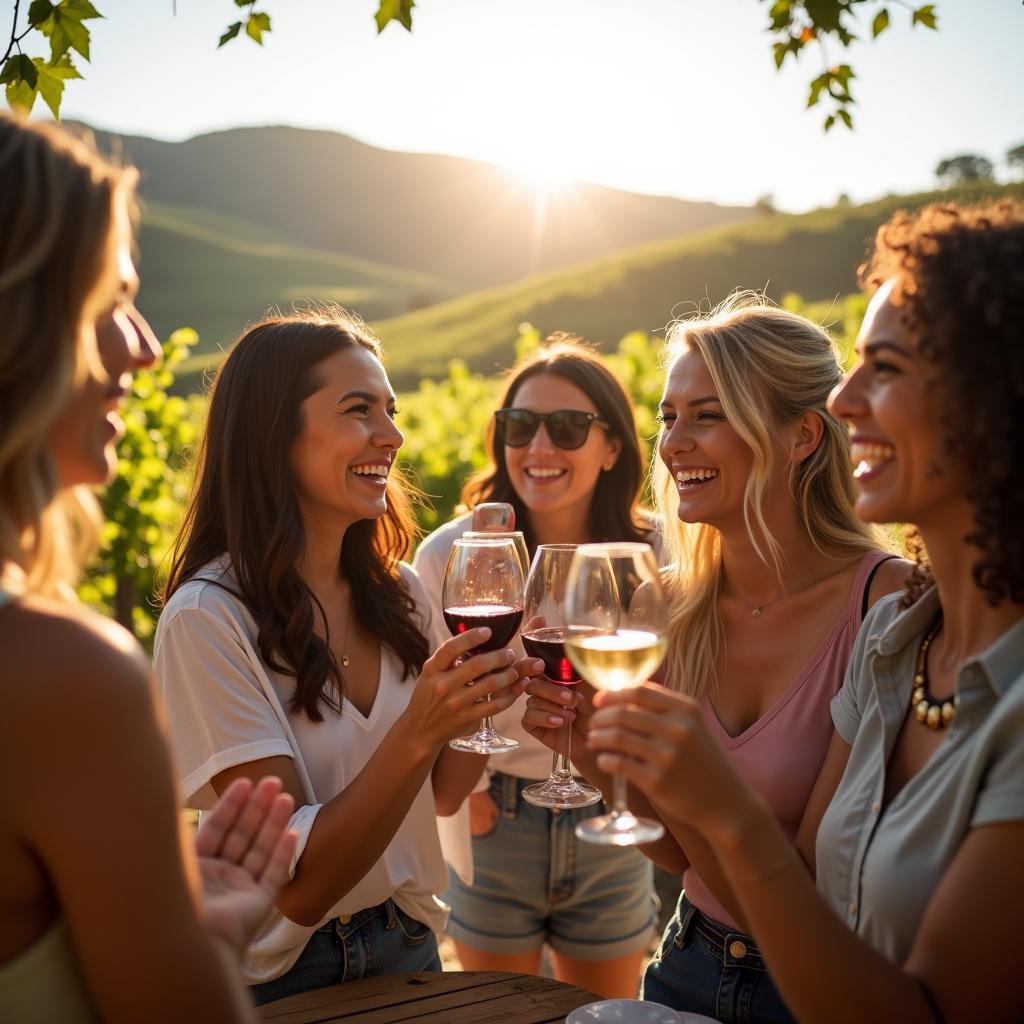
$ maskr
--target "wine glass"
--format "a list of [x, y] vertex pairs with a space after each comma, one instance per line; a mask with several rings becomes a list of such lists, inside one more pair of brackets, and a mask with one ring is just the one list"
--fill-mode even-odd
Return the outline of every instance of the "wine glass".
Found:
[[462, 539], [485, 539], [497, 537], [511, 539], [515, 544], [522, 567], [524, 578], [528, 575], [530, 568], [529, 554], [524, 535], [521, 531], [484, 531], [470, 530], [462, 534]]
[[[598, 689], [617, 691], [644, 682], [659, 666], [666, 651], [667, 609], [656, 560], [649, 545], [640, 543], [582, 544], [576, 551], [570, 571], [566, 599], [567, 622], [584, 632], [570, 632], [566, 637], [566, 653], [584, 679]], [[626, 804], [626, 781], [620, 776], [613, 777], [613, 800], [611, 813], [579, 823], [575, 832], [580, 839], [598, 844], [626, 846], [657, 840], [665, 831], [659, 822], [634, 816]]]
[[[514, 540], [504, 535], [489, 534], [485, 537], [469, 539], [461, 538], [453, 543], [446, 570], [442, 595], [443, 617], [454, 636], [476, 627], [487, 626], [491, 631], [491, 637], [462, 657], [467, 658], [474, 655], [507, 647], [519, 628], [523, 612], [524, 573]], [[500, 735], [494, 728], [490, 715], [485, 715], [476, 733], [451, 740], [450, 745], [457, 750], [488, 754], [511, 752], [520, 746], [518, 741]]]
[[[572, 630], [565, 617], [565, 599], [569, 573], [577, 545], [571, 544], [554, 544], [538, 546], [527, 582], [524, 604], [524, 629], [520, 637], [527, 654], [544, 661], [545, 678], [562, 686], [573, 687], [582, 678], [565, 654], [565, 638]], [[574, 780], [570, 764], [572, 725], [568, 719], [559, 730], [558, 749], [554, 756], [551, 774], [547, 780], [523, 788], [522, 795], [526, 801], [540, 807], [564, 809], [589, 806], [600, 801], [602, 794], [599, 788]]]

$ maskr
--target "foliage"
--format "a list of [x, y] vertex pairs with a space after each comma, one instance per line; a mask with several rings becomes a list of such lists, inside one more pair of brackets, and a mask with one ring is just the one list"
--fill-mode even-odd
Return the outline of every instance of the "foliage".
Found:
[[[90, 33], [84, 21], [103, 17], [89, 0], [33, 0], [28, 9], [28, 27], [18, 34], [19, 0], [15, 0], [10, 42], [0, 64], [0, 84], [6, 85], [8, 105], [30, 111], [39, 93], [58, 119], [65, 80], [81, 77], [67, 54], [73, 48], [88, 62]], [[776, 38], [772, 48], [777, 69], [790, 53], [796, 60], [803, 48], [812, 42], [819, 44], [826, 68], [810, 84], [808, 106], [816, 105], [824, 95], [831, 99], [834, 110], [823, 120], [826, 132], [840, 119], [849, 129], [853, 124], [850, 108], [855, 102], [848, 86], [855, 73], [849, 64], [830, 65], [825, 49], [825, 40], [833, 40], [845, 48], [858, 38], [853, 32], [858, 7], [871, 2], [876, 9], [870, 28], [874, 40], [891, 25], [888, 7], [872, 0], [761, 0], [770, 4], [768, 33]], [[263, 36], [271, 31], [270, 15], [255, 9], [256, 0], [234, 0], [235, 7], [244, 9], [241, 17], [229, 25], [218, 40], [218, 49], [239, 36], [242, 31], [257, 44], [263, 46]], [[393, 20], [411, 32], [415, 0], [379, 0], [374, 18], [379, 35]], [[34, 31], [45, 36], [51, 44], [51, 58], [29, 58], [21, 52], [21, 42]], [[930, 3], [911, 9], [911, 24], [937, 28], [936, 5]]]
[[168, 394], [176, 370], [197, 340], [195, 332], [185, 329], [174, 332], [165, 345], [162, 366], [138, 373], [123, 413], [126, 431], [119, 447], [117, 476], [101, 498], [105, 517], [100, 554], [78, 591], [83, 600], [119, 621], [145, 645], [150, 647], [157, 617], [153, 601], [159, 568], [172, 543], [187, 499], [190, 482], [189, 456], [202, 428], [206, 400], [198, 395], [185, 398]]
[[[830, 99], [832, 108], [823, 121], [825, 132], [841, 121], [848, 129], [853, 127], [851, 108], [855, 102], [849, 84], [856, 75], [849, 63], [831, 63], [826, 47], [826, 41], [837, 43], [844, 49], [860, 38], [852, 30], [858, 26], [858, 12], [870, 6], [875, 12], [871, 22], [871, 36], [874, 40], [890, 27], [889, 5], [868, 0], [761, 0], [770, 4], [768, 33], [777, 38], [772, 47], [777, 70], [791, 54], [796, 61], [802, 50], [814, 42], [819, 48], [824, 68], [810, 83], [807, 106], [815, 106], [824, 98]], [[912, 26], [922, 25], [931, 29], [937, 29], [936, 4], [929, 3], [910, 10]]]
[[941, 161], [935, 168], [935, 174], [940, 183], [947, 185], [956, 185], [974, 182], [992, 182], [994, 178], [994, 165], [988, 158], [975, 154], [961, 154]]

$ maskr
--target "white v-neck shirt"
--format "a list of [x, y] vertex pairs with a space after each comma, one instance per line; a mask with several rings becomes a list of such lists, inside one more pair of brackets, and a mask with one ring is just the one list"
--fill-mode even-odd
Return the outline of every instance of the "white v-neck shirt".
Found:
[[[242, 602], [213, 580], [234, 585], [222, 559], [209, 565], [176, 591], [161, 615], [156, 636], [153, 666], [166, 710], [180, 789], [186, 806], [208, 811], [217, 800], [210, 779], [230, 767], [272, 756], [292, 757], [306, 796], [306, 804], [297, 809], [290, 824], [300, 836], [291, 871], [302, 854], [320, 807], [352, 783], [409, 703], [416, 680], [402, 677], [402, 664], [392, 648], [382, 644], [378, 688], [373, 704], [366, 717], [346, 700], [340, 714], [325, 708], [321, 724], [288, 709], [296, 680], [268, 667], [259, 654], [256, 624]], [[447, 876], [438, 838], [432, 789], [429, 776], [388, 846], [369, 872], [325, 914], [321, 925], [335, 916], [350, 915], [391, 898], [408, 914], [439, 932], [446, 924], [446, 908], [435, 895], [446, 888]], [[279, 977], [293, 965], [315, 928], [298, 925], [275, 911], [249, 948], [242, 968], [249, 984]], [[415, 603], [421, 629], [434, 645], [428, 604], [415, 572], [403, 564], [401, 572]]]

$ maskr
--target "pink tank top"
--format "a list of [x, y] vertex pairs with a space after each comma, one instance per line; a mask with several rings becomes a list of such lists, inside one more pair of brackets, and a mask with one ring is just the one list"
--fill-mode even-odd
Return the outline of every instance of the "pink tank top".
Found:
[[[700, 703], [703, 719], [745, 781], [767, 801], [790, 840], [794, 842], [806, 806], [825, 757], [833, 729], [829, 704], [843, 683], [847, 663], [860, 625], [864, 587], [873, 569], [892, 555], [874, 551], [862, 559], [846, 606], [798, 676], [770, 710], [737, 737], [729, 736], [707, 698]], [[692, 866], [682, 875], [686, 898], [703, 913], [727, 926], [739, 930], [739, 925], [708, 889]]]

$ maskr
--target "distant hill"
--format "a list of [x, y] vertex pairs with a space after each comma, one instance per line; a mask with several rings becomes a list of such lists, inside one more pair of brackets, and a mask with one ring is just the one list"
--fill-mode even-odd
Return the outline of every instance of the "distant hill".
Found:
[[460, 290], [431, 275], [381, 266], [349, 256], [297, 247], [276, 231], [206, 210], [151, 201], [145, 203], [139, 240], [141, 288], [137, 303], [161, 338], [182, 325], [196, 328], [201, 336], [197, 353], [217, 353], [249, 322], [259, 318], [272, 306], [287, 310], [296, 301], [334, 300], [370, 319], [386, 317], [454, 296]]
[[645, 242], [750, 217], [750, 209], [637, 194], [580, 183], [547, 196], [541, 221], [536, 189], [493, 164], [448, 156], [402, 153], [373, 147], [338, 133], [281, 127], [235, 129], [198, 136], [178, 144], [96, 131], [101, 147], [122, 153], [142, 171], [141, 192], [146, 200], [207, 210], [275, 232], [281, 240], [306, 249], [337, 253], [378, 264], [419, 271], [452, 283], [462, 291], [510, 282], [531, 274], [601, 256]]
[[786, 292], [797, 292], [808, 301], [829, 300], [856, 290], [855, 269], [867, 252], [877, 226], [897, 208], [912, 208], [942, 197], [963, 199], [1012, 193], [1024, 199], [1024, 185], [970, 188], [887, 198], [865, 205], [828, 208], [801, 215], [774, 215], [749, 223], [722, 227], [672, 240], [649, 244], [624, 253], [459, 298], [374, 325], [384, 342], [389, 371], [396, 387], [411, 388], [419, 378], [444, 375], [448, 361], [458, 355], [474, 369], [488, 374], [509, 365], [518, 325], [527, 320], [545, 333], [558, 329], [574, 331], [609, 349], [630, 330], [656, 331], [698, 303], [718, 302], [736, 287], [764, 288], [778, 301]]

